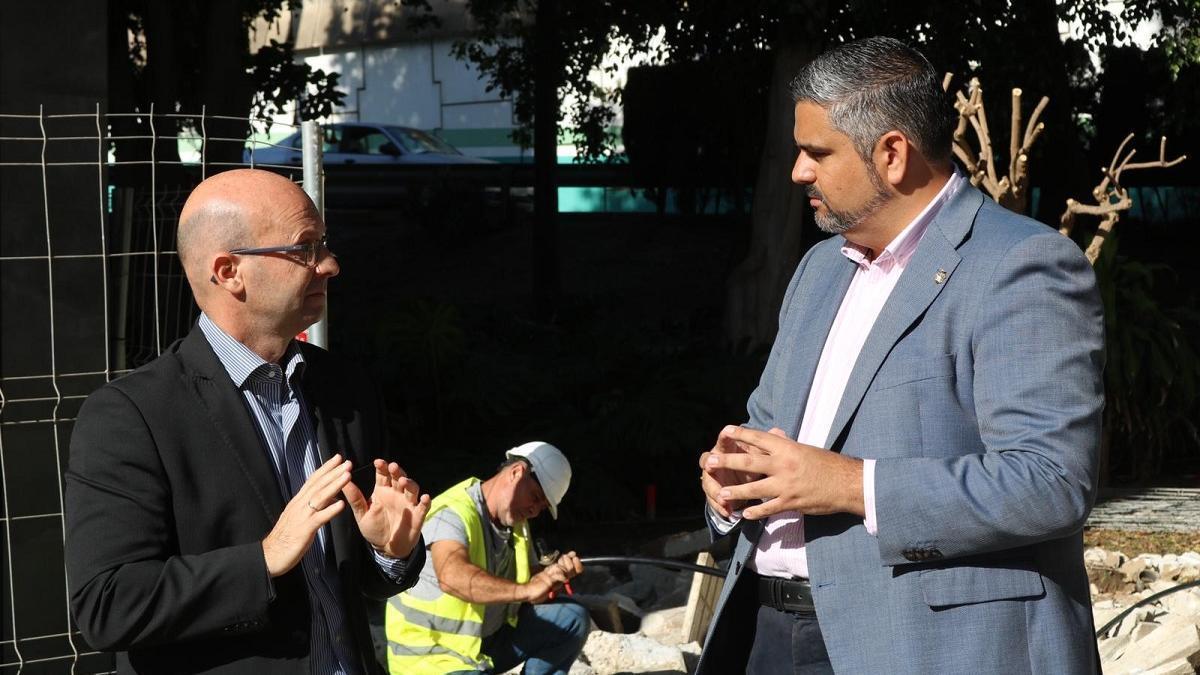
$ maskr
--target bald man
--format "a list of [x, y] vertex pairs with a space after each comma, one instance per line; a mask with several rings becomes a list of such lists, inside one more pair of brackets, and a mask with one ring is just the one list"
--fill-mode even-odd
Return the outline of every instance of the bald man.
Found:
[[66, 482], [66, 550], [71, 608], [83, 636], [93, 648], [117, 652], [118, 673], [380, 673], [367, 622], [367, 606], [409, 588], [417, 579], [425, 559], [419, 531], [430, 501], [396, 464], [379, 457], [385, 450], [383, 411], [374, 388], [360, 372], [326, 352], [293, 338], [322, 314], [329, 279], [339, 273], [338, 263], [325, 245], [325, 224], [305, 193], [285, 178], [265, 171], [235, 170], [212, 176], [193, 190], [180, 215], [177, 248], [201, 315], [194, 329], [151, 363], [100, 388], [85, 401], [73, 430]]

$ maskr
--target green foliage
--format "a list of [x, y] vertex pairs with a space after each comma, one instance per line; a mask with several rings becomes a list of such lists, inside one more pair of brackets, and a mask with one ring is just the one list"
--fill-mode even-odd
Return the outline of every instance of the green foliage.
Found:
[[1117, 242], [1111, 240], [1103, 249], [1096, 267], [1105, 309], [1107, 364], [1105, 374], [1106, 399], [1105, 432], [1110, 451], [1110, 473], [1114, 479], [1140, 481], [1159, 476], [1171, 461], [1181, 464], [1200, 460], [1200, 316], [1191, 297], [1180, 305], [1166, 306], [1162, 299], [1164, 285], [1179, 283], [1177, 275], [1165, 265], [1139, 262], [1117, 255]]
[[[329, 115], [345, 96], [337, 90], [338, 76], [296, 61], [292, 43], [273, 40], [250, 55], [248, 33], [256, 21], [274, 22], [283, 12], [300, 8], [300, 0], [242, 0], [228, 16], [219, 14], [221, 3], [159, 2], [152, 0], [113, 0], [109, 5], [112, 40], [130, 40], [122, 58], [109, 63], [113, 111], [148, 110], [151, 101], [161, 110], [191, 114], [208, 105], [210, 114], [246, 116], [251, 115], [251, 94], [260, 93], [262, 97], [252, 111], [258, 115], [277, 114], [293, 101], [300, 100], [302, 120]], [[180, 120], [182, 127], [199, 127], [195, 120]], [[232, 51], [236, 58], [214, 58]], [[159, 124], [175, 124], [171, 118]], [[229, 25], [214, 29], [222, 21]], [[240, 156], [240, 148], [235, 148], [233, 154]]]
[[251, 77], [261, 97], [255, 104], [253, 114], [257, 117], [267, 117], [283, 113], [294, 103], [299, 102], [299, 115], [301, 120], [311, 120], [329, 116], [343, 101], [345, 94], [337, 89], [339, 73], [315, 69], [302, 61], [296, 61], [292, 43], [272, 40], [250, 57], [250, 67]]
[[[466, 4], [478, 31], [455, 44], [453, 53], [475, 65], [488, 79], [488, 89], [514, 98], [514, 114], [519, 124], [513, 139], [527, 148], [532, 143], [534, 63], [548, 52], [560, 56], [562, 79], [553, 84], [568, 107], [556, 122], [577, 147], [577, 161], [613, 160], [618, 139], [612, 131], [612, 121], [622, 101], [621, 91], [602, 88], [592, 78], [593, 72], [615, 73], [616, 62], [635, 54], [648, 54], [654, 62], [670, 57], [678, 63], [733, 53], [764, 50], [777, 19], [772, 10], [781, 3], [765, 0], [734, 3], [712, 0], [683, 3], [638, 2], [634, 0], [601, 0], [557, 3], [555, 49], [539, 51], [534, 43], [532, 18], [537, 8], [537, 0], [469, 0]], [[436, 18], [424, 14], [409, 23], [417, 29], [437, 24]], [[430, 10], [427, 1], [409, 5]], [[696, 105], [707, 92], [696, 92]], [[618, 59], [605, 61], [610, 53]]]
[[[1084, 90], [1095, 76], [1085, 47], [1126, 43], [1140, 23], [1157, 20], [1163, 28], [1154, 38], [1154, 45], [1172, 54], [1173, 65], [1196, 60], [1198, 0], [1140, 0], [1123, 3], [1118, 15], [1105, 3], [1088, 0], [979, 0], [919, 3], [897, 0], [849, 0], [845, 2], [777, 0], [697, 0], [685, 3], [646, 2], [642, 0], [595, 0], [588, 2], [558, 2], [556, 33], [562, 58], [562, 78], [556, 87], [571, 109], [559, 120], [577, 145], [580, 161], [614, 158], [616, 138], [610, 133], [614, 110], [622, 102], [622, 92], [600, 89], [590, 76], [603, 66], [605, 55], [647, 54], [653, 64], [707, 62], [730, 55], [768, 51], [782, 43], [835, 43], [883, 33], [919, 46], [937, 66], [962, 75], [979, 76], [999, 91], [1012, 85], [1055, 96], [1063, 126], [1089, 103]], [[537, 0], [469, 0], [465, 3], [478, 31], [455, 45], [455, 54], [475, 65], [501, 95], [514, 97], [514, 112], [519, 124], [515, 139], [528, 146], [532, 127], [533, 62], [540, 57], [533, 40], [533, 21]], [[684, 105], [705, 105], [721, 99], [722, 91], [698, 90]], [[992, 119], [1006, 119], [1006, 97], [987, 98]], [[1081, 31], [1063, 43], [1058, 34], [1059, 21], [1079, 26]], [[409, 25], [417, 29], [438, 23], [432, 15], [418, 15]], [[1013, 34], [1021, 34], [1021, 49], [1013, 50]], [[409, 6], [429, 10], [428, 1], [420, 0]], [[1060, 139], [1067, 145], [1077, 139]]]
[[1156, 43], [1162, 47], [1173, 79], [1178, 78], [1181, 71], [1192, 65], [1200, 64], [1200, 0], [1173, 0], [1169, 2], [1164, 2], [1159, 10], [1164, 29], [1156, 37]]
[[548, 83], [571, 102], [568, 114], [573, 123], [566, 126], [569, 137], [578, 147], [581, 158], [592, 160], [610, 157], [615, 138], [610, 129], [619, 95], [597, 85], [588, 75], [604, 68], [603, 60], [614, 37], [619, 34], [619, 26], [610, 25], [612, 2], [562, 2], [558, 9], [556, 38], [563, 36], [563, 43], [548, 49], [535, 44], [533, 23], [529, 19], [536, 10], [536, 3], [529, 0], [469, 0], [467, 5], [479, 28], [478, 34], [454, 44], [453, 51], [457, 57], [471, 62], [489, 77], [488, 89], [514, 99], [514, 113], [519, 123], [513, 139], [525, 148], [532, 145], [534, 62], [553, 53], [562, 60], [562, 81]]
[[[1157, 20], [1162, 28], [1152, 39], [1152, 54], [1131, 68], [1135, 78], [1166, 71], [1182, 85], [1198, 80], [1200, 0], [1141, 0], [1122, 3], [1118, 15], [1111, 4], [1089, 0], [974, 0], [922, 3], [893, 0], [806, 1], [758, 0], [735, 3], [719, 0], [668, 3], [622, 0], [558, 3], [557, 49], [538, 51], [532, 40], [537, 0], [468, 0], [466, 4], [479, 31], [458, 44], [456, 54], [476, 66], [500, 94], [514, 97], [519, 142], [531, 139], [535, 59], [561, 54], [561, 80], [552, 84], [571, 107], [555, 124], [564, 124], [583, 161], [613, 158], [612, 114], [624, 94], [600, 90], [590, 77], [608, 55], [650, 54], [653, 64], [706, 66], [730, 57], [767, 54], [782, 44], [827, 45], [876, 34], [890, 35], [920, 47], [937, 67], [955, 73], [959, 84], [978, 76], [993, 93], [985, 97], [994, 132], [1009, 118], [1009, 88], [1025, 89], [1027, 112], [1042, 94], [1052, 97], [1044, 118], [1048, 130], [1031, 157], [1033, 181], [1042, 191], [1040, 219], [1053, 223], [1065, 198], [1086, 195], [1094, 183], [1094, 168], [1110, 158], [1109, 138], [1153, 130], [1187, 138], [1194, 126], [1191, 101], [1200, 87], [1178, 86], [1166, 93], [1147, 87], [1143, 95], [1127, 97], [1120, 78], [1103, 79], [1090, 57], [1097, 47], [1115, 74], [1120, 49], [1143, 22]], [[737, 419], [717, 391], [744, 396], [750, 387], [732, 387], [713, 372], [713, 349], [690, 347], [652, 357], [654, 343], [687, 345], [664, 327], [621, 337], [625, 356], [543, 325], [526, 337], [545, 347], [537, 357], [513, 358], [496, 339], [506, 331], [487, 331], [490, 346], [467, 347], [446, 381], [481, 423], [498, 424], [509, 432], [552, 429], [586, 448], [604, 448], [592, 468], [599, 477], [626, 470], [624, 447], [642, 448], [638, 470], [655, 465], [655, 453], [681, 462], [686, 424], [701, 430], [714, 420]], [[1109, 346], [1107, 434], [1116, 470], [1125, 478], [1145, 478], [1175, 459], [1195, 458], [1200, 327], [1193, 298], [1179, 305], [1164, 305], [1157, 291], [1172, 280], [1165, 266], [1117, 259], [1111, 242], [1098, 268], [1105, 298]], [[713, 85], [676, 95], [674, 106], [725, 106], [729, 89]], [[491, 378], [507, 378], [507, 415], [486, 411], [502, 397]], [[598, 354], [586, 368], [575, 368], [567, 354], [592, 354]], [[1064, 40], [1059, 35], [1060, 21], [1079, 29]], [[1122, 98], [1137, 99], [1139, 105], [1119, 106]], [[680, 162], [688, 161], [689, 148], [678, 151]], [[1124, 119], [1143, 121], [1129, 130]], [[487, 370], [514, 367], [503, 375]], [[619, 498], [635, 504], [637, 494]], [[466, 383], [477, 376], [478, 388]]]

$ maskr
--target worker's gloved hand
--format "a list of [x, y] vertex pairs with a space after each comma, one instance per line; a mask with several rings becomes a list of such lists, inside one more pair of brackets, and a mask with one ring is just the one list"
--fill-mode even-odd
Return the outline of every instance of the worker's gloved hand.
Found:
[[534, 604], [539, 604], [545, 602], [571, 578], [581, 573], [583, 568], [577, 554], [572, 551], [562, 555], [554, 562], [535, 575], [524, 585], [525, 595], [521, 600]]

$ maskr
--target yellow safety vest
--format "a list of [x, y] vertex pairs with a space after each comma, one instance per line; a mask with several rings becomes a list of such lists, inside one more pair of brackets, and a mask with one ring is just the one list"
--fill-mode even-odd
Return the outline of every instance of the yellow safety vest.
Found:
[[[470, 603], [443, 592], [434, 600], [421, 600], [406, 591], [389, 599], [386, 611], [386, 634], [389, 648], [388, 661], [389, 672], [393, 675], [437, 675], [464, 670], [488, 670], [492, 667], [491, 659], [482, 653], [482, 632], [485, 607], [482, 603]], [[443, 509], [450, 508], [465, 524], [470, 562], [484, 570], [488, 569], [482, 518], [468, 488], [480, 482], [477, 478], [470, 478], [450, 488], [433, 500], [425, 521]], [[516, 583], [524, 584], [530, 579], [528, 523], [521, 521], [512, 531], [516, 568]], [[507, 620], [515, 628], [517, 619], [514, 614]]]

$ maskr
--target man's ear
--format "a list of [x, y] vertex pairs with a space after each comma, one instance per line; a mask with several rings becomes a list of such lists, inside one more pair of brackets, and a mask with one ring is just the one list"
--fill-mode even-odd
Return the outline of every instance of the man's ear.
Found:
[[518, 461], [513, 463], [510, 468], [510, 474], [514, 482], [518, 481], [525, 475], [526, 467], [523, 462]]
[[911, 143], [903, 133], [897, 130], [892, 130], [881, 136], [876, 145], [874, 156], [876, 170], [886, 183], [895, 187], [902, 183], [908, 171], [908, 163], [911, 158], [912, 147]]
[[238, 262], [235, 257], [227, 253], [221, 253], [213, 256], [210, 265], [211, 276], [209, 282], [220, 287], [230, 293], [240, 297], [244, 292], [242, 279], [239, 273]]

